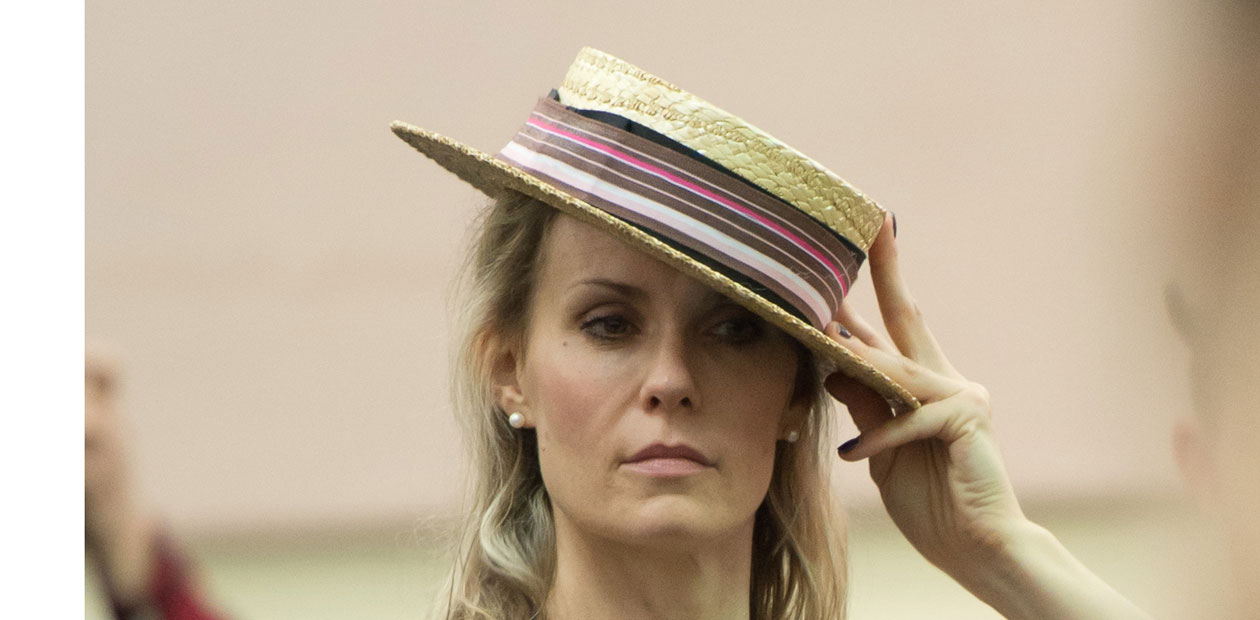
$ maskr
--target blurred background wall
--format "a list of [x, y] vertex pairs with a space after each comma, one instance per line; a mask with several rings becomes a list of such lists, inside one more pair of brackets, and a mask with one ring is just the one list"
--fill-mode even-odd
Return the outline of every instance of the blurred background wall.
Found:
[[[1212, 195], [1213, 157], [1224, 126], [1212, 122], [1225, 65], [1214, 36], [1228, 16], [1211, 4], [1125, 1], [1024, 4], [999, 2], [663, 3], [315, 2], [127, 3], [87, 2], [87, 334], [119, 351], [132, 460], [146, 500], [197, 549], [216, 597], [247, 617], [336, 617], [320, 596], [372, 617], [416, 617], [445, 561], [435, 547], [460, 495], [461, 450], [447, 400], [448, 293], [480, 196], [394, 138], [387, 126], [395, 118], [428, 127], [490, 152], [502, 147], [584, 44], [606, 50], [740, 115], [829, 166], [897, 214], [905, 270], [930, 324], [958, 369], [993, 392], [1000, 440], [1021, 500], [1093, 566], [1140, 602], [1172, 608], [1185, 530], [1168, 438], [1173, 418], [1189, 409], [1185, 354], [1165, 316], [1162, 290], [1193, 250], [1177, 234]], [[842, 467], [842, 496], [853, 509], [855, 617], [917, 617], [912, 609], [959, 609], [959, 617], [978, 617], [961, 590], [942, 580], [938, 596], [904, 597], [895, 586], [941, 579], [889, 527], [862, 464]], [[868, 281], [853, 297], [866, 314], [877, 317]]]

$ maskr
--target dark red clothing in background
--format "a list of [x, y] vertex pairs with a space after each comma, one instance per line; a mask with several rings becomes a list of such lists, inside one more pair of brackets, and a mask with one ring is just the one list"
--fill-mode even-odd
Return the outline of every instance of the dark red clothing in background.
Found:
[[226, 620], [226, 616], [217, 613], [203, 603], [188, 568], [188, 563], [172, 540], [167, 535], [158, 535], [154, 543], [154, 563], [146, 600], [127, 605], [117, 599], [113, 592], [109, 592], [110, 606], [115, 617], [121, 620]]

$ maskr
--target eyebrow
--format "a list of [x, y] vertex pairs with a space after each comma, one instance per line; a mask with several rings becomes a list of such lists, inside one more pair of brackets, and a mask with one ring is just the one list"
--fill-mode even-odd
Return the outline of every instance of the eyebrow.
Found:
[[[576, 282], [571, 286], [570, 290], [586, 285], [608, 289], [634, 300], [646, 299], [649, 295], [647, 290], [627, 283], [605, 278], [591, 278]], [[705, 303], [715, 303], [723, 301], [730, 301], [726, 296], [715, 290], [709, 289], [705, 295]]]
[[583, 286], [594, 286], [609, 289], [620, 294], [633, 299], [639, 299], [646, 298], [648, 294], [645, 289], [626, 283], [604, 278], [592, 278], [582, 280], [575, 283], [570, 287], [570, 290]]

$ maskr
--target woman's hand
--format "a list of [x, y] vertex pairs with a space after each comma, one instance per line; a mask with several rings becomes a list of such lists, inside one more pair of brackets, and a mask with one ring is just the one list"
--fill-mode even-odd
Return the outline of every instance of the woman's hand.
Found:
[[914, 546], [932, 563], [952, 574], [954, 566], [989, 559], [983, 556], [999, 550], [1015, 525], [1025, 520], [1008, 478], [992, 433], [989, 394], [985, 388], [966, 379], [950, 364], [925, 323], [899, 271], [893, 227], [886, 221], [870, 250], [870, 269], [880, 309], [891, 343], [845, 304], [838, 319], [852, 336], [843, 337], [834, 323], [828, 330], [829, 335], [909, 390], [923, 404], [919, 410], [895, 416], [886, 401], [868, 388], [837, 372], [826, 381], [827, 390], [845, 405], [862, 435], [842, 446], [841, 458], [852, 461], [870, 458], [870, 473], [894, 522]]
[[1019, 506], [995, 442], [989, 393], [984, 387], [963, 377], [950, 363], [929, 330], [899, 271], [893, 224], [886, 220], [870, 250], [870, 268], [880, 310], [891, 343], [845, 304], [827, 334], [909, 390], [923, 404], [919, 410], [895, 415], [886, 401], [870, 389], [837, 372], [826, 380], [827, 391], [846, 405], [861, 434], [840, 447], [841, 458], [850, 461], [869, 459], [870, 474], [893, 521], [921, 555], [1008, 617], [1146, 617], [1077, 562], [1048, 532], [1027, 520]]

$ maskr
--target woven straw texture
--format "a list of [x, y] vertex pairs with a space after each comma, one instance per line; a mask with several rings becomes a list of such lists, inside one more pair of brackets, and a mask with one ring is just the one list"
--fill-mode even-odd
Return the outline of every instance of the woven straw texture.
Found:
[[587, 47], [580, 52], [557, 90], [564, 105], [613, 113], [649, 127], [699, 152], [822, 222], [867, 252], [884, 220], [884, 212], [877, 204], [820, 164], [741, 119], [667, 82], [609, 54]]

